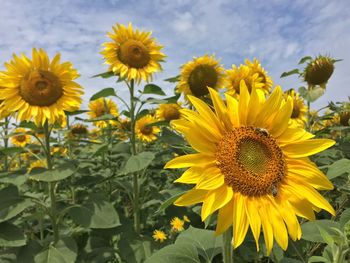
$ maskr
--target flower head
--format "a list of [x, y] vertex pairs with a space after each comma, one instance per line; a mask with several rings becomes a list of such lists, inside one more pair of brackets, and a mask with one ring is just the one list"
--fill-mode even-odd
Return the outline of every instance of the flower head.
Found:
[[12, 144], [17, 146], [20, 147], [24, 147], [31, 142], [31, 136], [27, 134], [26, 135], [27, 130], [23, 128], [18, 128], [14, 130], [17, 135], [12, 136], [11, 139]]
[[171, 103], [173, 104], [160, 104], [159, 107], [156, 112], [156, 115], [158, 119], [163, 120], [170, 121], [175, 119], [179, 119], [181, 115], [180, 113], [180, 109], [181, 109], [180, 105], [176, 103]]
[[[118, 109], [117, 105], [110, 99], [104, 98], [99, 98], [99, 99], [91, 101], [89, 104], [89, 109], [91, 110], [87, 112], [91, 119], [95, 119], [103, 116], [109, 114], [113, 116], [113, 117], [117, 117], [119, 116]], [[117, 121], [113, 120], [100, 120], [94, 122], [94, 125], [100, 128], [104, 128], [108, 127], [108, 123], [109, 124], [113, 126], [117, 124]]]
[[153, 235], [154, 236], [152, 236], [155, 241], [158, 241], [162, 243], [163, 242], [167, 239], [167, 236], [163, 231], [159, 230], [154, 230]]
[[310, 86], [314, 86], [318, 85], [323, 86], [327, 83], [333, 73], [334, 69], [334, 59], [331, 58], [327, 56], [319, 56], [309, 62], [305, 69], [303, 73], [304, 79]]
[[335, 142], [328, 139], [312, 139], [313, 135], [290, 123], [290, 118], [293, 108], [293, 103], [290, 97], [285, 100], [280, 87], [275, 88], [268, 98], [254, 88], [249, 92], [245, 83], [241, 81], [239, 101], [226, 93], [226, 104], [215, 89], [209, 89], [213, 105], [213, 109], [197, 97], [189, 96], [190, 101], [197, 111], [185, 109], [181, 110], [184, 118], [172, 121], [173, 127], [183, 134], [196, 153], [177, 157], [166, 164], [165, 168], [188, 168], [176, 182], [196, 185], [190, 190], [175, 201], [175, 205], [184, 206], [202, 203], [201, 217], [203, 221], [210, 215], [218, 210], [218, 220], [215, 233], [220, 234], [233, 225], [233, 244], [235, 248], [243, 242], [249, 227], [256, 241], [257, 249], [259, 249], [259, 238], [262, 228], [268, 253], [272, 248], [274, 238], [285, 251], [288, 244], [288, 235], [293, 241], [301, 238], [301, 229], [297, 216], [311, 220], [315, 218], [314, 211], [324, 209], [334, 215], [335, 211], [322, 195], [315, 190], [333, 189], [333, 185], [322, 172], [310, 161], [309, 156], [331, 147]]
[[185, 222], [179, 218], [178, 217], [174, 217], [171, 221], [170, 223], [172, 227], [172, 231], [175, 232], [180, 232], [184, 230], [184, 226]]
[[137, 120], [135, 126], [135, 130], [137, 138], [144, 142], [151, 142], [157, 139], [156, 135], [160, 132], [160, 128], [156, 126], [151, 126], [151, 124], [157, 122], [156, 118], [150, 115], [146, 115]]

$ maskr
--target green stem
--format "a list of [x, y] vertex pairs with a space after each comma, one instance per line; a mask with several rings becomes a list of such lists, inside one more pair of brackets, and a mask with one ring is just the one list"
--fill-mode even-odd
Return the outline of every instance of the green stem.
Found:
[[[55, 192], [55, 182], [49, 182], [48, 184], [48, 188], [49, 190], [51, 207], [50, 207], [52, 226], [54, 237], [54, 244], [55, 242], [56, 244], [59, 239], [59, 231], [57, 223], [56, 199]], [[53, 167], [52, 162], [50, 147], [50, 133], [49, 128], [47, 120], [44, 125], [45, 141], [45, 148], [47, 163], [48, 170], [52, 170]]]
[[[131, 132], [130, 141], [131, 145], [131, 149], [132, 155], [136, 155], [136, 144], [135, 127], [136, 119], [135, 112], [135, 108], [134, 85], [134, 80], [130, 80], [130, 85], [128, 85], [130, 93], [130, 112]], [[134, 172], [133, 177], [133, 206], [134, 222], [134, 226], [136, 233], [140, 233], [140, 220], [139, 191], [139, 187], [138, 174]]]
[[[7, 149], [8, 147], [8, 134], [9, 118], [7, 117], [5, 117], [4, 135], [4, 140], [3, 138], [4, 144], [4, 148]], [[7, 172], [9, 167], [8, 162], [8, 158], [7, 154], [5, 154], [4, 167], [4, 171]]]
[[232, 240], [232, 231], [231, 226], [223, 235], [223, 263], [233, 263], [233, 257]]

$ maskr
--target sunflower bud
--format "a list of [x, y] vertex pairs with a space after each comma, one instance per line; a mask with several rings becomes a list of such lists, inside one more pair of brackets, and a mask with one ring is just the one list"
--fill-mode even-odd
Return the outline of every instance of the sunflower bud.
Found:
[[334, 59], [324, 56], [319, 56], [310, 62], [309, 62], [305, 69], [303, 74], [304, 78], [305, 81], [311, 86], [319, 85], [323, 85], [327, 83], [333, 73], [334, 69]]

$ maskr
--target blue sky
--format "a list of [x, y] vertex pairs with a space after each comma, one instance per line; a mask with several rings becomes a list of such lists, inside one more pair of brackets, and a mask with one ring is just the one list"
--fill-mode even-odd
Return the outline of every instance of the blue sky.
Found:
[[271, 0], [262, 1], [258, 0], [237, 1], [221, 0], [205, 0], [201, 1], [179, 0], [128, 1], [116, 0], [63, 0], [59, 1], [43, 0], [0, 0], [1, 7], [0, 11], [1, 23], [0, 64], [11, 59], [12, 53], [30, 53], [32, 47], [41, 47], [48, 51], [51, 58], [57, 52], [61, 52], [63, 60], [71, 60], [82, 76], [77, 80], [86, 90], [84, 107], [92, 94], [103, 88], [112, 86], [116, 88], [123, 97], [127, 90], [120, 84], [116, 85], [112, 79], [91, 79], [92, 75], [106, 71], [107, 67], [99, 53], [102, 43], [108, 40], [106, 34], [116, 22], [126, 24], [130, 21], [136, 27], [153, 31], [153, 35], [164, 47], [164, 52], [167, 56], [167, 62], [163, 65], [164, 71], [156, 75], [154, 83], [163, 87], [171, 95], [173, 86], [161, 80], [177, 75], [181, 65], [196, 56], [214, 53], [226, 68], [243, 63], [245, 58], [258, 58], [272, 77], [275, 84], [281, 85], [283, 89], [297, 88], [303, 85], [296, 76], [283, 79], [278, 78], [282, 72], [295, 68], [300, 58], [306, 55], [328, 54], [344, 60], [336, 64], [336, 69], [324, 96], [315, 103], [315, 107], [325, 106], [329, 100], [344, 101], [350, 94], [349, 90], [350, 76], [349, 72], [350, 64], [350, 9], [348, 0], [330, 1], [323, 0], [293, 1]]

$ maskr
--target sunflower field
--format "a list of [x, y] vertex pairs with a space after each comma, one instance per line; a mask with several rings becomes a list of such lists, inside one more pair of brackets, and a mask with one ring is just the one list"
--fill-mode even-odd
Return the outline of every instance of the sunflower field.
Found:
[[45, 50], [33, 48], [31, 54], [15, 54], [0, 73], [0, 129], [1, 135], [0, 158], [0, 262], [55, 262], [199, 263], [268, 262], [294, 263], [301, 262], [350, 262], [350, 101], [331, 102], [324, 108], [316, 110], [311, 105], [327, 91], [327, 84], [340, 60], [324, 55], [301, 58], [298, 68], [282, 73], [281, 77], [300, 78], [304, 87], [287, 90], [275, 85], [257, 58], [225, 69], [213, 54], [196, 57], [180, 67], [179, 74], [165, 79], [174, 92], [171, 96], [153, 81], [153, 75], [161, 70], [166, 58], [162, 46], [149, 32], [117, 23], [108, 34], [108, 39], [101, 49], [101, 55], [110, 70], [93, 77], [110, 79], [115, 85], [124, 85], [130, 93], [122, 95], [116, 87], [99, 89], [84, 107], [82, 97], [85, 89], [78, 84], [79, 71], [57, 53], [50, 57]]

